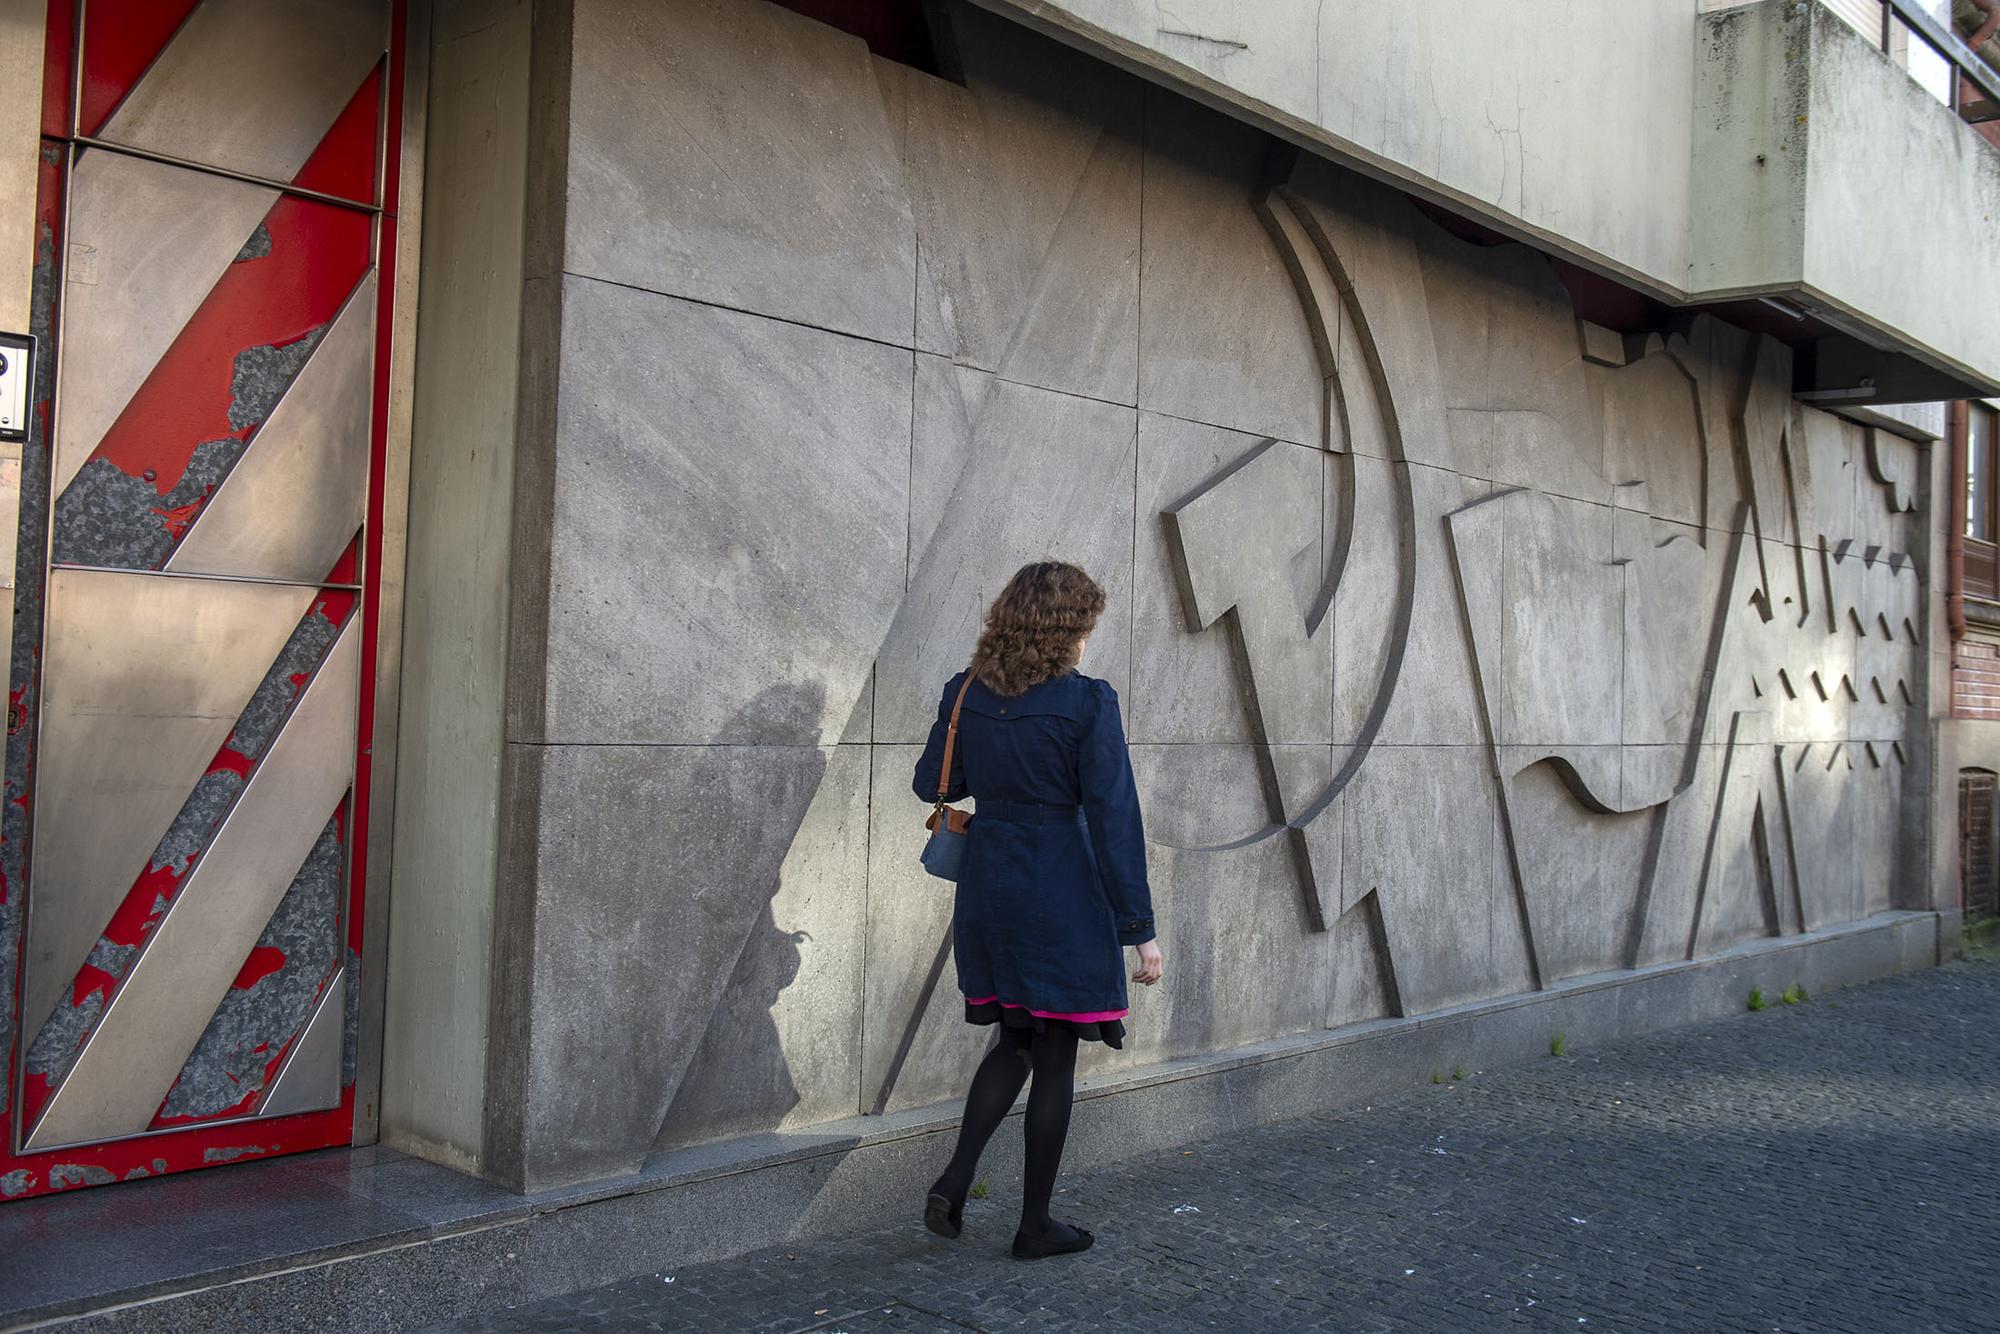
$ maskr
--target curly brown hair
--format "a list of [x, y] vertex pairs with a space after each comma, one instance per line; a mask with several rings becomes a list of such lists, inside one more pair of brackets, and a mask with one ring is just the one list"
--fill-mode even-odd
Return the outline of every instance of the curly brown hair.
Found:
[[979, 680], [1000, 695], [1015, 696], [1078, 665], [1081, 641], [1091, 632], [1107, 604], [1104, 590], [1081, 568], [1064, 562], [1042, 561], [1021, 566], [988, 609], [971, 668]]

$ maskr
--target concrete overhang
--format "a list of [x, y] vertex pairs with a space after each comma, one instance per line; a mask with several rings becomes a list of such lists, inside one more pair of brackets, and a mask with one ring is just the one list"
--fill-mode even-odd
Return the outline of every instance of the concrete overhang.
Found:
[[1825, 406], [1911, 402], [2000, 393], [2000, 153], [1817, 0], [1759, 0], [1704, 14], [1698, 0], [1514, 0], [1503, 6], [1440, 0], [1176, 0], [976, 0], [1060, 39], [1672, 307], [1702, 307], [1773, 334], [1795, 347], [1796, 390]]

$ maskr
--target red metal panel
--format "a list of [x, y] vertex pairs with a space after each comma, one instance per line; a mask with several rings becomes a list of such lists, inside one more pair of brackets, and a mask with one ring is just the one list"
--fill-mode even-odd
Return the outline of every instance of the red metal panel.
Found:
[[[247, 421], [232, 413], [236, 360], [252, 348], [286, 349], [324, 330], [370, 267], [372, 220], [364, 213], [289, 195], [278, 200], [261, 225], [268, 254], [231, 265], [91, 456], [107, 460], [127, 475], [149, 481], [163, 498], [176, 490], [198, 445], [227, 437], [246, 440], [263, 418]], [[157, 513], [176, 538], [183, 535], [209, 496], [205, 495]]]
[[61, 138], [69, 134], [70, 126], [74, 53], [72, 40], [75, 0], [47, 0], [44, 57], [44, 85], [42, 134], [51, 138]]
[[123, 98], [130, 91], [200, 0], [90, 0], [82, 65], [78, 133], [95, 136]]
[[366, 79], [292, 182], [301, 188], [349, 199], [374, 201], [378, 171], [379, 120], [382, 108], [382, 70], [380, 66]]
[[[367, 79], [293, 181], [301, 188], [358, 200], [375, 200], [377, 178], [383, 180], [380, 217], [294, 197], [282, 198], [265, 220], [272, 249], [265, 259], [231, 266], [108, 435], [98, 453], [124, 471], [155, 483], [163, 497], [185, 470], [194, 446], [206, 440], [249, 432], [228, 422], [234, 356], [247, 348], [282, 345], [326, 324], [374, 256], [380, 270], [367, 526], [326, 577], [329, 585], [360, 583], [362, 592], [325, 588], [313, 609], [335, 623], [363, 616], [363, 682], [374, 678], [389, 382], [405, 11], [397, 0], [390, 59]], [[0, 1199], [344, 1144], [352, 1140], [354, 1090], [349, 1084], [333, 1110], [265, 1120], [228, 1120], [254, 1112], [260, 1092], [248, 1092], [235, 1106], [203, 1116], [155, 1119], [156, 1134], [41, 1154], [14, 1155], [16, 1090], [30, 1113], [48, 1094], [38, 1082], [22, 1087], [21, 1047], [17, 1042], [0, 1055], [7, 1134], [0, 1136]], [[195, 6], [197, 0], [90, 0], [91, 39], [82, 60], [79, 131], [95, 133]], [[74, 0], [50, 0], [44, 97], [47, 142], [41, 177], [38, 242], [45, 256], [62, 256], [63, 164], [70, 117]], [[358, 959], [362, 941], [363, 870], [374, 712], [373, 691], [363, 688], [354, 786], [336, 821], [348, 861], [347, 900], [334, 924], [346, 963]], [[136, 942], [159, 917], [186, 867], [151, 870], [136, 882], [104, 935], [119, 942]], [[233, 987], [247, 991], [285, 964], [281, 951], [259, 946], [243, 962]], [[71, 999], [116, 985], [117, 978], [88, 966], [76, 980]], [[298, 1036], [253, 1052], [264, 1064], [265, 1089]], [[226, 743], [210, 763], [210, 772], [245, 772], [250, 758]], [[17, 690], [11, 698], [10, 731], [24, 725], [29, 701]], [[0, 902], [18, 902], [24, 888], [0, 872]], [[50, 403], [36, 403], [47, 450]], [[163, 524], [187, 523], [189, 513], [158, 512]], [[19, 1011], [18, 992], [0, 1000]], [[293, 676], [293, 689], [302, 688], [310, 674]]]

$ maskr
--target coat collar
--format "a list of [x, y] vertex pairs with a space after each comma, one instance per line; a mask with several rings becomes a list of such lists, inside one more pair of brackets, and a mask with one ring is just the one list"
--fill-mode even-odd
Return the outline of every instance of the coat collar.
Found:
[[1087, 678], [1074, 669], [1035, 686], [1017, 696], [1000, 695], [976, 679], [965, 695], [964, 711], [996, 718], [1011, 718], [1027, 716], [1055, 716], [1078, 720], [1085, 702]]

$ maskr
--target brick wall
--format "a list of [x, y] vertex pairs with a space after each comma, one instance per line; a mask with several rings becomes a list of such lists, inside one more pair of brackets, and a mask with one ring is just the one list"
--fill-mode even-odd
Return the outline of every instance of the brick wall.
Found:
[[2000, 720], [2000, 645], [1966, 639], [1955, 646], [1953, 672], [1952, 715], [1956, 717]]

